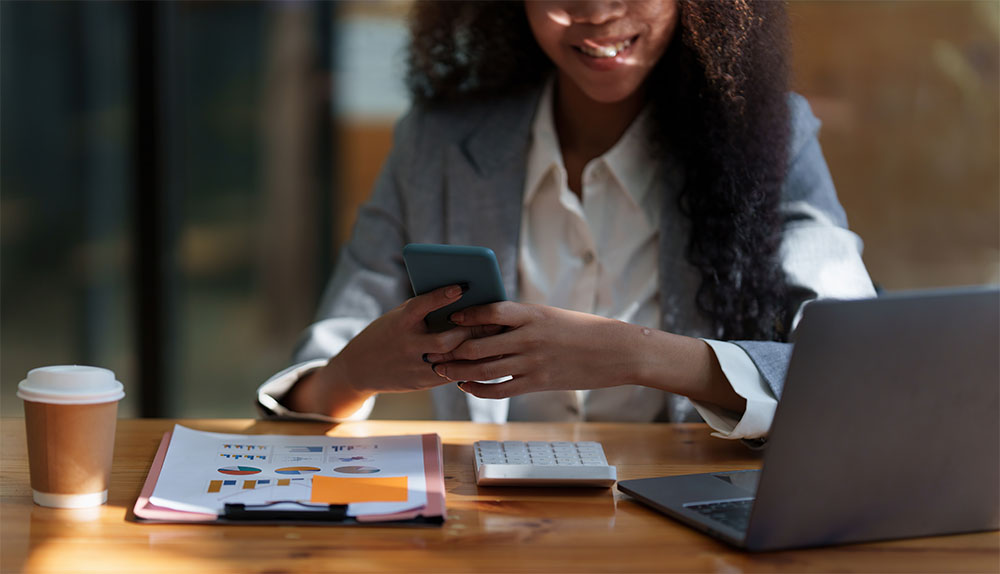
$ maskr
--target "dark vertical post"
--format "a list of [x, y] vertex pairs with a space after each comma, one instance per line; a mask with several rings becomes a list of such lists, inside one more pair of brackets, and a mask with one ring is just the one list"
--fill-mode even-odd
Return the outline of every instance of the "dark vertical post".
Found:
[[99, 333], [94, 333], [94, 285], [92, 280], [93, 264], [88, 250], [94, 238], [91, 233], [88, 205], [90, 198], [88, 184], [91, 163], [88, 154], [90, 150], [88, 114], [92, 111], [90, 97], [88, 49], [85, 40], [86, 18], [84, 12], [91, 7], [80, 3], [55, 5], [59, 9], [64, 9], [68, 14], [66, 36], [70, 53], [67, 59], [72, 98], [71, 113], [74, 120], [67, 130], [73, 143], [68, 166], [71, 173], [68, 183], [73, 189], [71, 196], [73, 203], [72, 209], [77, 215], [73, 220], [73, 235], [78, 245], [82, 246], [85, 263], [74, 276], [78, 331], [77, 336], [79, 343], [74, 360], [84, 364], [96, 364]]
[[133, 140], [134, 144], [133, 175], [134, 236], [133, 247], [137, 364], [136, 371], [140, 385], [140, 414], [144, 417], [165, 416], [167, 402], [165, 378], [167, 349], [166, 289], [168, 285], [166, 273], [168, 263], [165, 221], [162, 208], [166, 202], [166, 193], [160, 113], [163, 104], [160, 65], [160, 30], [158, 18], [160, 2], [134, 2], [133, 50]]
[[336, 233], [333, 209], [335, 195], [340, 192], [336, 166], [339, 156], [338, 142], [334, 136], [335, 120], [333, 109], [335, 94], [334, 87], [334, 25], [337, 14], [337, 3], [322, 2], [315, 4], [317, 65], [316, 76], [325, 84], [320, 93], [326, 95], [317, 103], [321, 108], [318, 113], [320, 127], [316, 136], [316, 212], [318, 219], [316, 223], [319, 240], [316, 251], [317, 272], [315, 276], [319, 283], [315, 292], [321, 297], [326, 283], [330, 276], [336, 255], [333, 249]]

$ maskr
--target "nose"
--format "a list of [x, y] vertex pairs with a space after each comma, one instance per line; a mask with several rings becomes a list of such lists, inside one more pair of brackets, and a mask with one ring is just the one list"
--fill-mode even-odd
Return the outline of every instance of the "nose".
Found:
[[627, 13], [627, 6], [624, 0], [587, 0], [581, 1], [577, 0], [566, 3], [565, 10], [571, 21], [577, 23], [600, 25], [622, 17]]

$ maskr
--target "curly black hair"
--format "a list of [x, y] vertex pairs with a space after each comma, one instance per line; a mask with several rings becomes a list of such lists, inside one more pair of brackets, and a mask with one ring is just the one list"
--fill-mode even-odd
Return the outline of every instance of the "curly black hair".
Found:
[[[679, 196], [680, 208], [692, 224], [686, 257], [702, 276], [695, 303], [713, 324], [713, 336], [722, 339], [785, 340], [790, 317], [784, 303], [788, 284], [777, 257], [781, 239], [780, 196], [787, 169], [789, 132], [787, 42], [787, 24], [784, 2], [745, 0], [709, 1], [679, 0], [678, 33], [646, 81], [653, 108], [657, 148], [680, 159], [685, 168], [685, 185]], [[509, 91], [542, 83], [551, 73], [553, 65], [535, 41], [520, 1], [416, 2], [411, 16], [408, 85], [415, 101], [444, 101]]]

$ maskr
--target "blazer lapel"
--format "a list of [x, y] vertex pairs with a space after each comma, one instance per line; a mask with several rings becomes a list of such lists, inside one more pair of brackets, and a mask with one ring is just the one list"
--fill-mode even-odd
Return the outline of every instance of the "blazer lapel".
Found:
[[445, 241], [451, 244], [477, 245], [491, 248], [497, 256], [508, 297], [513, 300], [517, 298], [517, 253], [522, 210], [522, 199], [531, 124], [540, 94], [537, 89], [499, 101], [490, 107], [487, 115], [476, 130], [462, 142], [448, 147], [445, 158]]

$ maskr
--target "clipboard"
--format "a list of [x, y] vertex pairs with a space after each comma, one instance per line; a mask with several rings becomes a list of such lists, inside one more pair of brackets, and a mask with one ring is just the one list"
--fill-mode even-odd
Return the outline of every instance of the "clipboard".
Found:
[[421, 434], [427, 500], [426, 505], [413, 510], [389, 514], [347, 516], [347, 505], [330, 505], [321, 511], [312, 506], [309, 510], [299, 511], [287, 509], [287, 505], [296, 503], [281, 502], [282, 509], [273, 508], [270, 504], [259, 505], [227, 504], [225, 513], [221, 515], [177, 510], [155, 505], [150, 500], [161, 472], [173, 432], [169, 431], [164, 434], [143, 486], [130, 515], [125, 519], [139, 523], [231, 524], [334, 525], [411, 525], [440, 526], [446, 518], [442, 444], [438, 434]]

